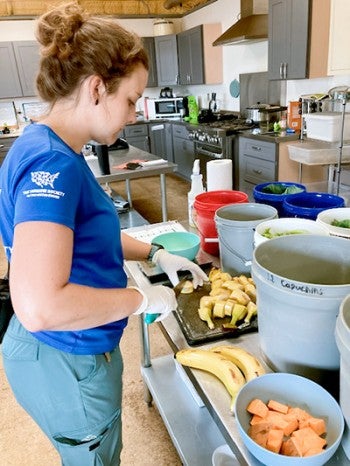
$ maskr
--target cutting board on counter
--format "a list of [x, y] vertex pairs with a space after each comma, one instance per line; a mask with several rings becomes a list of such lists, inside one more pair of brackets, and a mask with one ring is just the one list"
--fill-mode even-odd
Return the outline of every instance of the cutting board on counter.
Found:
[[178, 308], [175, 312], [175, 316], [184, 335], [189, 345], [198, 345], [217, 340], [237, 337], [245, 333], [258, 331], [257, 317], [253, 318], [249, 326], [239, 328], [227, 330], [223, 328], [223, 324], [231, 322], [229, 317], [214, 319], [215, 329], [209, 329], [207, 323], [201, 320], [198, 314], [199, 303], [201, 297], [209, 294], [211, 288], [210, 284], [205, 284], [192, 293], [188, 294], [179, 294], [177, 298], [178, 302]]

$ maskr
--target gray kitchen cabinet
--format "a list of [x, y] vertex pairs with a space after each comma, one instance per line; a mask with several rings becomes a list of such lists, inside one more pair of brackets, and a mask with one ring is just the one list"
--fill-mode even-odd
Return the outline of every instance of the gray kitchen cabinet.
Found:
[[272, 182], [277, 180], [278, 173], [277, 170], [278, 166], [277, 159], [277, 145], [273, 142], [267, 142], [245, 137], [239, 137], [239, 190], [248, 194], [249, 200], [253, 201], [253, 190], [255, 185], [267, 182]]
[[124, 136], [128, 143], [133, 146], [145, 151], [150, 152], [150, 148], [148, 132], [148, 124], [135, 124], [133, 125], [127, 125], [124, 129]]
[[269, 0], [268, 29], [268, 67], [269, 79], [300, 79], [308, 77], [308, 69], [307, 61], [308, 57], [309, 21], [310, 0]]
[[222, 47], [215, 47], [211, 44], [221, 33], [221, 25], [217, 23], [209, 24], [200, 25], [182, 32], [177, 35], [179, 71], [179, 84], [184, 85], [212, 84], [221, 83], [223, 80]]
[[22, 91], [23, 96], [36, 96], [36, 90], [35, 81], [39, 66], [39, 44], [35, 41], [17, 41], [13, 43], [14, 51], [17, 63], [18, 72], [21, 85]]
[[173, 163], [172, 133], [172, 127], [171, 123], [158, 123], [152, 124], [152, 122], [149, 126], [150, 152], [155, 155], [156, 155]]
[[12, 42], [0, 42], [0, 67], [1, 71], [0, 76], [0, 98], [11, 98], [18, 97], [22, 96], [22, 90], [18, 74], [16, 61], [12, 44]]
[[17, 41], [15, 42], [1, 42], [0, 45], [0, 98], [12, 98], [26, 96], [35, 96], [35, 76], [38, 70], [39, 58], [39, 47], [37, 41]]
[[177, 37], [178, 45], [179, 76], [179, 84], [183, 85], [194, 84], [204, 84], [203, 52], [202, 41], [202, 27], [198, 26], [189, 30], [179, 33]]
[[173, 85], [178, 84], [178, 62], [177, 41], [177, 37], [174, 33], [169, 35], [159, 36], [154, 37], [155, 45], [156, 62], [157, 72], [157, 76], [158, 86], [162, 86]]
[[154, 37], [143, 37], [143, 42], [146, 49], [148, 53], [149, 59], [149, 69], [147, 86], [145, 87], [158, 87], [157, 74], [156, 58], [155, 51], [155, 46]]
[[191, 180], [192, 170], [195, 156], [194, 155], [194, 142], [190, 140], [188, 136], [189, 132], [186, 126], [184, 125], [173, 124], [172, 130], [173, 132], [173, 151], [174, 161], [177, 165], [177, 173], [189, 181]]

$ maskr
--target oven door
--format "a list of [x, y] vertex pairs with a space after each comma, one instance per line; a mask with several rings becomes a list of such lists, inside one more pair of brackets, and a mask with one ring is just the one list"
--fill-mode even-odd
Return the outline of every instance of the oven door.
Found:
[[205, 188], [207, 185], [207, 162], [217, 159], [221, 159], [226, 158], [222, 147], [216, 146], [203, 142], [195, 141], [195, 159], [199, 159], [200, 163], [200, 172], [203, 177], [203, 181]]

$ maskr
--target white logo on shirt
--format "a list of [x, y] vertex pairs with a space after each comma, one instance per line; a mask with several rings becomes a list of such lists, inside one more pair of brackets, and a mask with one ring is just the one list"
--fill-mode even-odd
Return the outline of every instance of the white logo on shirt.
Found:
[[60, 172], [58, 172], [54, 174], [50, 174], [50, 172], [40, 171], [36, 171], [38, 172], [31, 172], [31, 179], [34, 183], [43, 188], [45, 186], [49, 186], [53, 189], [54, 189], [54, 185], [53, 184], [55, 180], [59, 176]]

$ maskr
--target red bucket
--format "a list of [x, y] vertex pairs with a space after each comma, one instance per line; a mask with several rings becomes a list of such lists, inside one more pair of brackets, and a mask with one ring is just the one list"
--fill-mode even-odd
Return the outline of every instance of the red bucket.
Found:
[[212, 255], [218, 256], [219, 252], [218, 235], [214, 218], [216, 210], [225, 205], [239, 203], [244, 203], [248, 202], [248, 196], [245, 192], [230, 190], [222, 190], [218, 191], [211, 191], [199, 194], [195, 197], [194, 208], [196, 212], [196, 216], [195, 222], [200, 235], [201, 249]]

